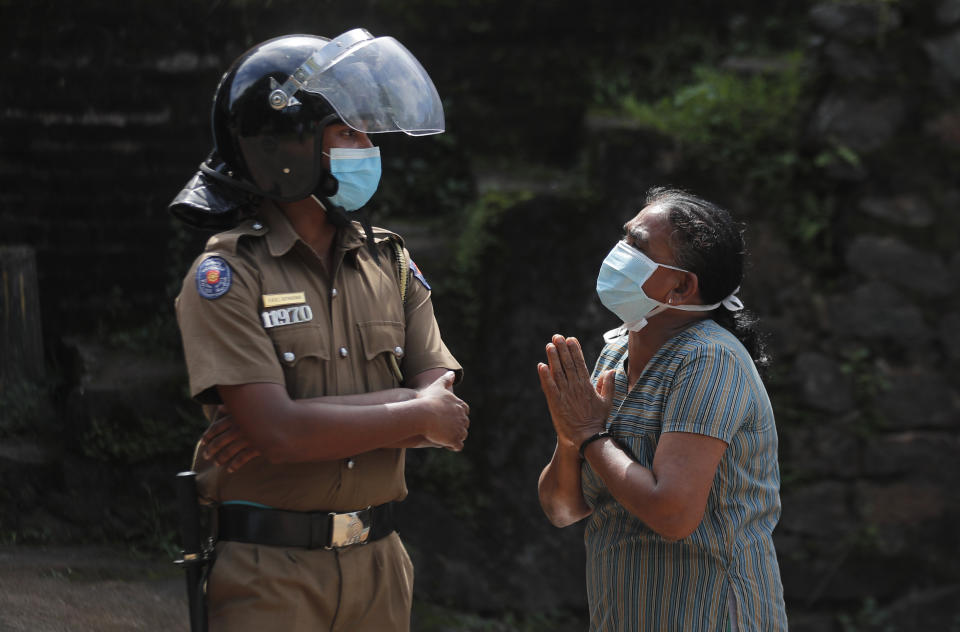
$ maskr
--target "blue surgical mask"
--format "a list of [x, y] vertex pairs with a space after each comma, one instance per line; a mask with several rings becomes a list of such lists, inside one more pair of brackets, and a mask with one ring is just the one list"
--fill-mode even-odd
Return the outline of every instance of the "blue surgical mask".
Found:
[[672, 305], [658, 301], [646, 295], [642, 286], [658, 267], [663, 267], [688, 272], [680, 268], [655, 262], [646, 255], [623, 241], [619, 241], [603, 261], [597, 280], [597, 292], [602, 303], [623, 321], [624, 325], [621, 329], [629, 331], [638, 331], [646, 325], [648, 318], [668, 308], [690, 311], [711, 311], [722, 305], [733, 311], [744, 308], [736, 296], [736, 290], [723, 301], [712, 305]]
[[379, 147], [372, 147], [363, 149], [345, 148], [331, 148], [328, 155], [330, 159], [330, 172], [339, 182], [337, 193], [329, 197], [330, 202], [348, 211], [354, 211], [364, 206], [376, 192], [382, 172]]

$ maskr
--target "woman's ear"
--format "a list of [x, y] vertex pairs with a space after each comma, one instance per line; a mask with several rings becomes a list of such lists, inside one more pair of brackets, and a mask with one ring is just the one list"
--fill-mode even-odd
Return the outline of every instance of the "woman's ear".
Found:
[[698, 278], [694, 273], [683, 271], [677, 271], [677, 281], [675, 285], [668, 295], [667, 302], [672, 305], [693, 304], [699, 302], [699, 289]]

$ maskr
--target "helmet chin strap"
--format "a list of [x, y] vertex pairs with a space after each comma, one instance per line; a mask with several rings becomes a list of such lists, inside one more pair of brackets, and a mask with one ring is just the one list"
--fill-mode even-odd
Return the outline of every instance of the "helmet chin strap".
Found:
[[[329, 196], [335, 195], [339, 187], [339, 182], [326, 168], [322, 166], [318, 183], [315, 192], [311, 196], [326, 212], [326, 219], [338, 229], [345, 228], [351, 224], [352, 219], [344, 208], [333, 203]], [[365, 212], [361, 211], [354, 211], [353, 215], [363, 227], [369, 252], [375, 261], [379, 264], [379, 255], [375, 247], [372, 228]], [[315, 151], [322, 152], [322, 138], [324, 130], [329, 124], [343, 121], [337, 113], [331, 113], [321, 119], [317, 138], [318, 142]]]
[[230, 186], [255, 195], [261, 197], [265, 195], [260, 189], [253, 185], [223, 172], [221, 168], [225, 166], [221, 161], [216, 167], [212, 167], [208, 162], [210, 158], [199, 165], [199, 170], [203, 173], [213, 179]]
[[324, 196], [321, 198], [315, 193], [309, 196], [316, 202], [325, 213], [327, 220], [338, 229], [346, 227], [350, 225], [351, 221], [343, 207], [333, 204], [328, 197]]
[[344, 208], [333, 203], [329, 198], [337, 193], [339, 186], [339, 182], [322, 163], [323, 146], [322, 141], [326, 127], [332, 123], [342, 121], [337, 113], [331, 113], [322, 118], [317, 126], [318, 130], [315, 137], [315, 160], [319, 162], [319, 176], [314, 193], [310, 196], [326, 213], [327, 220], [338, 229], [344, 228], [350, 225], [351, 221]]
[[[331, 202], [329, 198], [324, 196], [322, 200], [315, 193], [310, 196], [325, 212], [325, 216], [330, 223], [338, 229], [342, 229], [351, 225], [352, 220], [347, 211], [342, 207]], [[353, 214], [361, 225], [364, 231], [368, 249], [375, 262], [379, 263], [379, 254], [376, 249], [371, 225], [365, 211], [353, 211]]]

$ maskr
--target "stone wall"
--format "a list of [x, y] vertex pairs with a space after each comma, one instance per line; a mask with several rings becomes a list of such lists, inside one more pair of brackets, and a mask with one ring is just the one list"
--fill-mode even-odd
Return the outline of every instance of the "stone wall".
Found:
[[[250, 44], [284, 32], [337, 33], [359, 24], [405, 41], [431, 72], [445, 100], [449, 132], [439, 139], [383, 139], [387, 169], [374, 221], [401, 231], [434, 288], [437, 313], [449, 345], [467, 369], [462, 393], [471, 405], [473, 424], [465, 453], [411, 453], [405, 537], [417, 566], [418, 598], [466, 612], [564, 613], [580, 618], [584, 606], [582, 526], [557, 531], [541, 516], [535, 482], [554, 442], [534, 370], [551, 333], [577, 335], [592, 360], [613, 320], [593, 293], [596, 270], [647, 186], [681, 185], [728, 205], [747, 224], [752, 264], [741, 295], [769, 331], [774, 364], [768, 383], [780, 426], [784, 513], [776, 536], [793, 630], [945, 630], [960, 624], [960, 557], [957, 553], [960, 341], [958, 171], [960, 164], [960, 3], [943, 2], [695, 3], [679, 8], [592, 3], [415, 2], [401, 8], [371, 1], [352, 4], [275, 2], [260, 8], [241, 1], [200, 5], [183, 0], [120, 5], [1, 2], [0, 245], [27, 244], [35, 250], [49, 382], [3, 393], [0, 429], [0, 537], [31, 541], [105, 539], [170, 545], [173, 473], [185, 465], [201, 422], [185, 397], [170, 300], [205, 235], [176, 227], [163, 208], [209, 149], [208, 110], [212, 89], [226, 64]], [[761, 194], [736, 173], [707, 170], [696, 149], [595, 106], [598, 79], [622, 67], [618, 85], [663, 94], [690, 55], [746, 73], [770, 72], [769, 46], [744, 51], [737, 39], [759, 30], [802, 51], [810, 77], [803, 108], [791, 178]], [[786, 210], [792, 199], [809, 204], [800, 224]]]

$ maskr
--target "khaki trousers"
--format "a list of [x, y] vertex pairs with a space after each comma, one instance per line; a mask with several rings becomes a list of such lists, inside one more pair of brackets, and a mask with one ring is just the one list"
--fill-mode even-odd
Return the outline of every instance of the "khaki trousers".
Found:
[[288, 632], [368, 632], [409, 632], [414, 568], [396, 532], [377, 541], [336, 550], [284, 548], [225, 541], [217, 544], [217, 557], [208, 582], [209, 632], [234, 632], [274, 630]]

